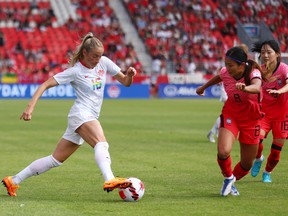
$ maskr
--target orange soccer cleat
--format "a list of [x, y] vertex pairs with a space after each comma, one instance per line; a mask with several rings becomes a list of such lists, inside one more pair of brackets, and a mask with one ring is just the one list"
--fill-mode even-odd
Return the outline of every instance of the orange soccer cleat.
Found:
[[118, 177], [114, 178], [108, 181], [104, 182], [104, 187], [103, 185], [104, 191], [105, 191], [109, 192], [114, 190], [116, 188], [124, 189], [132, 185], [132, 182], [125, 178], [121, 178]]
[[12, 176], [7, 176], [9, 177], [5, 177], [2, 181], [3, 184], [6, 188], [9, 196], [17, 196], [16, 194], [16, 190], [20, 187], [19, 185], [15, 185], [12, 181]]

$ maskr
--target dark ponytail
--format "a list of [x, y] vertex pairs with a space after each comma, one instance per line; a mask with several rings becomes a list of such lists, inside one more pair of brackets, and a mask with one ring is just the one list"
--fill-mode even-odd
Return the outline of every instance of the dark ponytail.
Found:
[[263, 79], [266, 80], [265, 75], [260, 65], [256, 62], [250, 59], [248, 59], [246, 64], [245, 65], [244, 77], [245, 83], [246, 85], [250, 85], [251, 83], [250, 76], [251, 72], [255, 69], [258, 69], [261, 73]]

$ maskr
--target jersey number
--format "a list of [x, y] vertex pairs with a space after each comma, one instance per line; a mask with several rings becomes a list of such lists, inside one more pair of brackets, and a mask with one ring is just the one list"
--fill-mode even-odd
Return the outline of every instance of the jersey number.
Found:
[[255, 135], [255, 136], [259, 136], [260, 134], [260, 125], [256, 125], [255, 128], [255, 133], [254, 131]]
[[236, 102], [242, 102], [239, 94], [234, 94], [234, 98]]
[[281, 125], [281, 129], [285, 131], [288, 131], [288, 121], [283, 121]]

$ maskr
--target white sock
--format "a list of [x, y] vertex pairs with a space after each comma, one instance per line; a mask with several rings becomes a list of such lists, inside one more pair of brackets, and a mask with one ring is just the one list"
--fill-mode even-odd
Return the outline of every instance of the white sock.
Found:
[[95, 156], [95, 160], [103, 176], [104, 180], [105, 182], [114, 178], [114, 175], [111, 169], [111, 162], [110, 155], [108, 150], [109, 146], [107, 142], [100, 142], [96, 144], [94, 148]]
[[14, 176], [12, 178], [13, 183], [18, 185], [19, 184], [26, 179], [34, 175], [39, 175], [49, 170], [54, 167], [60, 166], [62, 163], [58, 161], [51, 155], [36, 160], [17, 174]]
[[218, 131], [220, 123], [220, 117], [218, 117], [216, 121], [211, 130], [213, 134], [216, 134]]
[[230, 180], [234, 178], [234, 177], [233, 173], [230, 177], [225, 177], [225, 179], [229, 179]]
[[263, 173], [271, 174], [271, 172], [269, 172], [264, 169]]
[[264, 161], [264, 156], [262, 154], [260, 158], [256, 158], [255, 160], [259, 162], [262, 161]]

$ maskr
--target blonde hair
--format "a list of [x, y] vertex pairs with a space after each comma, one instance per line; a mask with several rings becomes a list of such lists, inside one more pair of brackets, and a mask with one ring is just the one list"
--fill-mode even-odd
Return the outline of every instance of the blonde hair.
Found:
[[93, 36], [93, 33], [89, 32], [82, 38], [82, 40], [81, 44], [77, 46], [75, 51], [73, 53], [69, 61], [69, 66], [74, 66], [76, 62], [77, 62], [83, 58], [83, 50], [86, 50], [88, 54], [91, 50], [91, 49], [98, 48], [100, 48], [99, 47], [104, 49], [104, 47], [101, 41], [97, 38]]
[[242, 43], [237, 46], [241, 48], [242, 48], [247, 55], [248, 55], [249, 51], [249, 49], [247, 45], [243, 43]]

